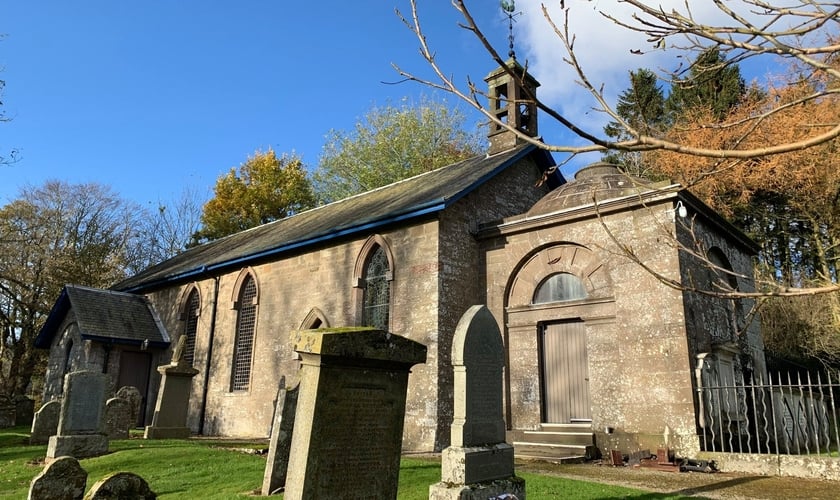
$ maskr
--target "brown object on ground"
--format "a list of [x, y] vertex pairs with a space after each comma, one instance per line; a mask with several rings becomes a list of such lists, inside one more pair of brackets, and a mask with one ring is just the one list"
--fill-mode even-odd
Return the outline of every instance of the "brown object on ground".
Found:
[[818, 500], [834, 500], [838, 497], [839, 482], [786, 477], [750, 475], [737, 473], [704, 473], [688, 472], [678, 473], [661, 471], [654, 468], [638, 467], [614, 467], [607, 464], [599, 465], [594, 463], [572, 464], [557, 464], [539, 461], [517, 459], [515, 471], [556, 476], [592, 482], [605, 483], [654, 492], [714, 499], [781, 499], [804, 498]]

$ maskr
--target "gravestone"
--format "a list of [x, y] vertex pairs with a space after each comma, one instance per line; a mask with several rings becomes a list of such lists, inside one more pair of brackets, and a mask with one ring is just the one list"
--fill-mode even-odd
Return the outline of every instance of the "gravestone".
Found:
[[34, 400], [22, 395], [19, 395], [14, 399], [15, 403], [15, 426], [29, 426], [32, 424], [34, 416]]
[[269, 445], [269, 449], [262, 487], [262, 495], [269, 495], [281, 491], [285, 485], [296, 409], [299, 389], [299, 380], [296, 380], [292, 387], [286, 387], [285, 377], [281, 377], [280, 386], [278, 393]]
[[116, 392], [115, 397], [117, 397], [129, 401], [130, 405], [130, 411], [133, 418], [131, 426], [135, 427], [138, 421], [140, 421], [140, 412], [142, 401], [142, 396], [138, 388], [133, 386], [123, 386]]
[[146, 480], [138, 475], [127, 472], [117, 472], [111, 474], [94, 484], [86, 496], [85, 494], [84, 500], [116, 500], [120, 499], [141, 500], [153, 500], [157, 498], [157, 494], [152, 491]]
[[16, 414], [16, 408], [13, 400], [9, 397], [4, 395], [0, 395], [0, 428], [7, 428], [15, 426]]
[[57, 433], [61, 407], [61, 403], [57, 399], [46, 403], [35, 413], [31, 429], [29, 444], [48, 444], [49, 438]]
[[371, 328], [299, 330], [293, 334], [294, 348], [301, 355], [300, 384], [284, 498], [290, 500], [317, 498], [344, 499], [396, 499], [408, 377], [411, 366], [426, 361], [426, 347], [409, 339]]
[[96, 456], [106, 453], [108, 449], [108, 440], [104, 427], [105, 401], [105, 391], [109, 381], [109, 375], [91, 371], [77, 371], [65, 375], [64, 388], [57, 434], [50, 437], [47, 449], [47, 462], [64, 455], [80, 458]]
[[106, 433], [110, 439], [129, 439], [129, 429], [133, 427], [136, 419], [132, 417], [131, 408], [131, 403], [127, 400], [115, 397], [110, 399], [106, 402], [105, 419], [105, 425]]
[[81, 500], [84, 494], [88, 475], [75, 458], [68, 456], [63, 456], [57, 458], [46, 466], [41, 473], [31, 481], [27, 500]]
[[494, 318], [485, 306], [477, 305], [470, 308], [460, 319], [453, 338], [452, 359], [454, 374], [454, 416], [451, 428], [451, 446], [443, 450], [441, 457], [441, 482], [430, 486], [429, 500], [485, 500], [505, 497], [525, 500], [525, 481], [514, 474], [514, 448], [505, 442], [505, 426], [502, 407], [504, 348], [500, 331]]
[[162, 377], [151, 425], [146, 427], [144, 435], [145, 439], [185, 439], [190, 437], [191, 432], [187, 424], [192, 378], [199, 372], [183, 356], [186, 336], [182, 335], [174, 352], [170, 364], [159, 366], [158, 370]]

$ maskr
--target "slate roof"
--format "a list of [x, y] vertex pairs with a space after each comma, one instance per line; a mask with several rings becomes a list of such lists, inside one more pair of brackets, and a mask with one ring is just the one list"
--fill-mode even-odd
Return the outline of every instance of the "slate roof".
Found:
[[252, 262], [277, 257], [281, 254], [338, 238], [371, 231], [378, 227], [429, 215], [442, 210], [529, 154], [543, 170], [555, 164], [550, 154], [529, 144], [524, 144], [505, 152], [491, 156], [481, 155], [423, 174], [235, 234], [188, 250], [117, 284], [113, 289], [132, 292], [141, 292], [206, 275], [216, 274], [228, 268], [245, 266]]
[[82, 339], [110, 343], [134, 345], [141, 345], [148, 338], [150, 347], [167, 347], [170, 343], [170, 338], [150, 303], [144, 296], [108, 290], [98, 289], [74, 285], [66, 285], [35, 340], [35, 346], [41, 348], [49, 348], [55, 335], [60, 333], [58, 329], [68, 312], [72, 307], [81, 335]]

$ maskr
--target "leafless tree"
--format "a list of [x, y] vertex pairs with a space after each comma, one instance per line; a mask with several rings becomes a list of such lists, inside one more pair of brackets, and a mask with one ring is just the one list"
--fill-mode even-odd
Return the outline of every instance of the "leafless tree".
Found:
[[[839, 51], [838, 36], [840, 2], [815, 0], [733, 0], [707, 0], [719, 10], [721, 23], [707, 23], [696, 18], [688, 1], [664, 7], [658, 2], [634, 0], [617, 0], [634, 8], [629, 20], [601, 11], [603, 21], [646, 35], [649, 47], [626, 47], [628, 56], [654, 50], [676, 50], [684, 54], [697, 53], [715, 46], [726, 58], [725, 65], [738, 64], [756, 57], [776, 57], [780, 68], [789, 69], [791, 64], [803, 69], [803, 78], [818, 78], [826, 82], [808, 96], [767, 109], [759, 110], [741, 123], [706, 123], [703, 127], [742, 127], [746, 137], [752, 129], [773, 123], [774, 118], [801, 103], [836, 97], [840, 92], [840, 71], [828, 63], [828, 58]], [[575, 7], [591, 4], [591, 0], [559, 0], [561, 16], [554, 15], [545, 3], [541, 4], [542, 15], [556, 36], [559, 48], [565, 51], [564, 61], [573, 69], [577, 84], [584, 88], [592, 100], [592, 107], [627, 130], [628, 140], [614, 141], [599, 131], [594, 131], [577, 116], [569, 116], [527, 92], [524, 100], [535, 103], [540, 110], [585, 142], [581, 145], [558, 143], [548, 138], [530, 137], [498, 119], [488, 106], [488, 95], [468, 78], [465, 82], [457, 82], [438, 63], [434, 50], [423, 29], [416, 0], [411, 0], [410, 16], [398, 15], [418, 39], [422, 56], [434, 71], [435, 79], [423, 78], [397, 67], [397, 71], [404, 77], [453, 94], [469, 103], [487, 119], [519, 135], [521, 139], [550, 151], [576, 154], [612, 150], [643, 152], [657, 150], [671, 151], [695, 156], [728, 159], [748, 159], [800, 150], [840, 137], [840, 123], [801, 123], [802, 134], [795, 140], [780, 144], [745, 147], [749, 143], [734, 141], [727, 147], [704, 148], [650, 135], [623, 120], [607, 97], [604, 87], [587, 76], [586, 63], [576, 57], [575, 47], [576, 35], [569, 29]], [[476, 21], [465, 0], [451, 0], [460, 17], [459, 25], [473, 34], [498, 65], [505, 66], [501, 51], [492, 44], [485, 31]], [[665, 81], [686, 80], [691, 67], [677, 67], [660, 75]]]

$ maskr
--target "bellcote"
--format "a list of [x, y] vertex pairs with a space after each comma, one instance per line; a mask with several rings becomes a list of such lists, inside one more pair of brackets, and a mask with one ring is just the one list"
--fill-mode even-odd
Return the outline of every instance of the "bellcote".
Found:
[[[528, 136], [533, 137], [538, 137], [536, 102], [532, 99], [536, 96], [536, 88], [540, 85], [513, 57], [505, 63], [506, 67], [502, 67], [489, 74], [485, 79], [488, 85], [489, 111], [503, 123], [507, 124]], [[498, 123], [491, 122], [489, 126], [488, 138], [490, 142], [489, 154], [494, 154], [507, 150], [523, 142], [516, 134]]]

